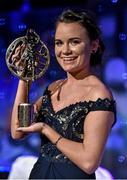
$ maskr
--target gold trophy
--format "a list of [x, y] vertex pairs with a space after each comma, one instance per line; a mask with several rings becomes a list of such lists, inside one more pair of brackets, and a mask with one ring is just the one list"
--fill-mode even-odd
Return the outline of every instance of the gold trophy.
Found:
[[[23, 103], [19, 104], [18, 108], [18, 112], [19, 126], [22, 127], [26, 127], [30, 125], [34, 118], [34, 113], [33, 106], [29, 101], [29, 88], [30, 82], [35, 80], [43, 76], [46, 71], [48, 67], [50, 62], [50, 58], [49, 51], [47, 47], [40, 39], [40, 37], [34, 30], [30, 29], [29, 29], [26, 34], [25, 36], [17, 38], [11, 43], [7, 49], [6, 54], [6, 62], [8, 67], [10, 71], [20, 79], [21, 79], [27, 82], [26, 83], [27, 99], [25, 103]], [[13, 54], [15, 53], [15, 49], [20, 45], [24, 44], [24, 49], [23, 51], [20, 59], [16, 58], [14, 58], [12, 59]]]

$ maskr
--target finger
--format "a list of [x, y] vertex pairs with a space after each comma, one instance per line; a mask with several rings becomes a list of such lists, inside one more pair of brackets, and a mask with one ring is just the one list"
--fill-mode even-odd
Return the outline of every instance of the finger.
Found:
[[38, 108], [37, 104], [35, 104], [33, 105], [34, 109], [34, 113], [38, 113]]
[[28, 132], [32, 132], [32, 129], [29, 127], [19, 127], [18, 129], [17, 127], [17, 131]]
[[23, 127], [19, 127], [18, 129], [17, 127], [17, 131], [23, 131], [27, 129]]
[[37, 124], [36, 123], [36, 122], [32, 122], [31, 125]]
[[45, 125], [45, 123], [40, 123], [42, 122], [38, 123], [34, 123], [30, 125], [32, 126], [26, 127], [21, 127], [17, 128], [17, 131], [28, 132], [28, 133], [31, 132], [42, 132], [43, 129]]

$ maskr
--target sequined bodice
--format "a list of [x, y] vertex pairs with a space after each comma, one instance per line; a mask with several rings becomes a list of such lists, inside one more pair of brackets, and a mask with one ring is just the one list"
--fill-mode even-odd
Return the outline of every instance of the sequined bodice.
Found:
[[[115, 102], [116, 101], [107, 99], [108, 98], [102, 99], [99, 98], [95, 101], [89, 101], [77, 102], [66, 107], [62, 109], [57, 112], [54, 111], [51, 101], [50, 91], [47, 89], [43, 97], [43, 101], [41, 109], [38, 117], [38, 121], [40, 122], [44, 122], [50, 126], [54, 129], [60, 134], [64, 137], [71, 140], [79, 142], [83, 142], [83, 127], [84, 121], [86, 117], [90, 111], [96, 111], [100, 110], [107, 111], [111, 111], [115, 113]], [[42, 156], [44, 156], [48, 159], [52, 158], [54, 162], [58, 160], [63, 162], [67, 159], [44, 135], [42, 138], [42, 145], [41, 150]]]

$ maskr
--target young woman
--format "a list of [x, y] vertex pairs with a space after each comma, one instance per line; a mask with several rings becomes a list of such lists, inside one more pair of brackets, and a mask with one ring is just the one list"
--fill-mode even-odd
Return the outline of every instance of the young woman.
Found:
[[[19, 124], [17, 116], [17, 108], [19, 104], [25, 102], [26, 96], [25, 82], [21, 80], [19, 82], [17, 93], [13, 109], [11, 129], [13, 138], [18, 139], [29, 133], [38, 132], [41, 134], [42, 142], [40, 150], [40, 155], [31, 172], [30, 179], [95, 179], [95, 171], [100, 164], [107, 139], [111, 129], [115, 122], [115, 101], [114, 101], [111, 93], [99, 78], [91, 73], [91, 67], [101, 63], [101, 58], [104, 48], [100, 35], [102, 34], [96, 23], [87, 12], [83, 12], [70, 10], [66, 10], [61, 15], [56, 23], [55, 42], [55, 54], [58, 62], [63, 69], [67, 74], [67, 78], [63, 80], [59, 80], [49, 85], [46, 89], [43, 96], [35, 103], [36, 110], [39, 114], [37, 121], [28, 127], [19, 128]], [[13, 56], [13, 57], [20, 56], [21, 46]]]

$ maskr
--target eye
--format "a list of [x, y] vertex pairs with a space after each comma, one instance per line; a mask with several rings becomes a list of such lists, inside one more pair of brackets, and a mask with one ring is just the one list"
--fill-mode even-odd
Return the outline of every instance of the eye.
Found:
[[55, 46], [61, 47], [63, 43], [61, 42], [63, 41], [55, 41]]
[[72, 46], [78, 45], [80, 42], [80, 40], [76, 39], [72, 39], [74, 40], [70, 40], [72, 41], [70, 42]]

